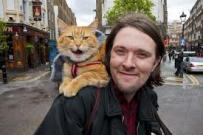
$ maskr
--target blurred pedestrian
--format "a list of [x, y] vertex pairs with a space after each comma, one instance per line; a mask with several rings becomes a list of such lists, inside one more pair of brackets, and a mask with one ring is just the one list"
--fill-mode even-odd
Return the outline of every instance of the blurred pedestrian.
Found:
[[177, 57], [176, 64], [177, 71], [176, 69], [175, 75], [178, 77], [182, 78], [183, 76], [183, 50], [182, 50], [178, 53]]
[[168, 53], [169, 61], [171, 61], [172, 57], [172, 51], [171, 49]]

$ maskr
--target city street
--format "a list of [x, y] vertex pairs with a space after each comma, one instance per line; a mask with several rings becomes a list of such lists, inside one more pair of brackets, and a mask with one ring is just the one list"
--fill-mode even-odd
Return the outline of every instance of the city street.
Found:
[[169, 62], [168, 59], [166, 62], [162, 64], [162, 68], [163, 74], [165, 77], [166, 84], [163, 86], [156, 89], [157, 94], [158, 93], [160, 109], [159, 107], [159, 113], [161, 116], [163, 120], [172, 131], [174, 135], [202, 135], [203, 133], [203, 107], [202, 109], [203, 103], [203, 98], [202, 100], [203, 92], [203, 74], [196, 73], [194, 74], [184, 74], [184, 78], [182, 79], [174, 77], [175, 69], [173, 68], [174, 66], [174, 61]]
[[[53, 101], [54, 97], [57, 95], [56, 84], [49, 80], [50, 73], [49, 73], [36, 79], [32, 78], [31, 80], [22, 81], [17, 81], [11, 82], [7, 84], [0, 84], [0, 125], [0, 135], [31, 135], [36, 128], [44, 117], [50, 106]], [[183, 79], [174, 77], [175, 70], [173, 61], [169, 62], [168, 59], [166, 62], [162, 62], [162, 75], [166, 81], [164, 86], [154, 89], [158, 93], [159, 109], [159, 113], [162, 119], [171, 130], [173, 133], [173, 135], [203, 135], [203, 107], [203, 74], [185, 74]]]

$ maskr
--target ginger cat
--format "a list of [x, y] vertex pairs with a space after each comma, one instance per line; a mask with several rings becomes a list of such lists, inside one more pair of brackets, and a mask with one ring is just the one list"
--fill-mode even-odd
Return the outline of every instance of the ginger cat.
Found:
[[[101, 40], [102, 33], [98, 31], [93, 27], [89, 26], [83, 27], [85, 26], [68, 26], [67, 28], [58, 39], [57, 42], [57, 47], [59, 51], [59, 55], [55, 58], [55, 65], [57, 60], [61, 59], [62, 60], [58, 62], [60, 68], [60, 66], [62, 66], [61, 71], [62, 69], [62, 81], [59, 87], [59, 92], [64, 94], [64, 95], [68, 97], [75, 96], [81, 88], [82, 88], [89, 85], [100, 87], [104, 86], [108, 83], [109, 79], [105, 67], [103, 63], [105, 47], [105, 44], [100, 42], [99, 40]], [[56, 70], [55, 70], [51, 73], [57, 75]], [[54, 66], [57, 67], [56, 65]]]

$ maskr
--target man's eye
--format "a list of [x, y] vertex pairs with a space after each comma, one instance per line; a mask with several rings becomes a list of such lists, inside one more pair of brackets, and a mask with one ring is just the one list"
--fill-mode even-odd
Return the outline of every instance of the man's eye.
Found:
[[125, 53], [126, 52], [122, 49], [118, 49], [114, 51], [119, 55], [124, 55]]
[[149, 55], [146, 53], [139, 53], [136, 55], [140, 58], [147, 58]]

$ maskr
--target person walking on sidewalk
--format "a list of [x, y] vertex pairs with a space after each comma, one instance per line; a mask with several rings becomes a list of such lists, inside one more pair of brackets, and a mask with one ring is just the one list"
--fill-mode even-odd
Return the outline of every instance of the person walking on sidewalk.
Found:
[[155, 23], [144, 15], [132, 13], [124, 16], [116, 23], [106, 41], [106, 46], [105, 65], [110, 78], [110, 81], [108, 85], [102, 88], [98, 88], [91, 86], [86, 87], [79, 91], [77, 95], [69, 98], [62, 95], [59, 95], [54, 101], [51, 108], [35, 133], [35, 135], [152, 135], [150, 134], [162, 135], [162, 130], [165, 135], [171, 135], [171, 133], [159, 118], [157, 111], [158, 110], [157, 95], [153, 89], [156, 86], [162, 85], [162, 79], [160, 75], [160, 62], [164, 55], [165, 51], [161, 36]]
[[176, 76], [182, 78], [183, 78], [183, 50], [181, 50], [178, 55], [177, 58], [177, 59], [176, 63], [177, 61], [176, 65], [177, 63], [177, 68], [175, 69], [177, 69], [175, 73]]

